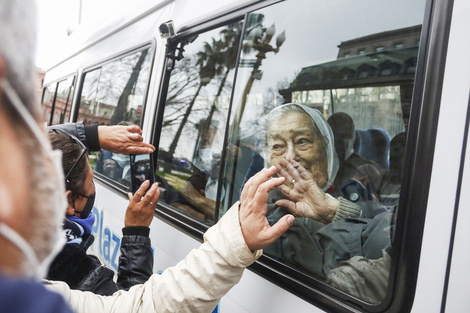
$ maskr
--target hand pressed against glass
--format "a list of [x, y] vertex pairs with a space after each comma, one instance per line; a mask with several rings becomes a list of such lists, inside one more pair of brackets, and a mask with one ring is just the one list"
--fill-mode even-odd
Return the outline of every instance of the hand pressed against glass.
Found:
[[270, 125], [268, 132], [268, 147], [270, 155], [270, 165], [277, 165], [283, 159], [290, 160], [294, 160], [298, 162], [311, 173], [314, 179], [320, 187], [324, 187], [327, 183], [328, 179], [328, 161], [326, 152], [324, 139], [308, 114], [297, 112], [285, 112], [277, 122]]

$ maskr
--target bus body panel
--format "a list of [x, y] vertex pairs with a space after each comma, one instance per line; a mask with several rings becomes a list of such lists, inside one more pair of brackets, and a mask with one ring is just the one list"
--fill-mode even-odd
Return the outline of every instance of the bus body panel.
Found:
[[[454, 7], [452, 19], [451, 34], [449, 40], [442, 96], [431, 183], [427, 208], [417, 287], [413, 308], [413, 312], [440, 312], [446, 277], [446, 270], [451, 240], [452, 228], [460, 172], [462, 149], [466, 128], [469, 90], [470, 84], [470, 63], [466, 52], [470, 47], [468, 40], [461, 40], [468, 33], [469, 23], [468, 1], [454, 1]], [[470, 310], [469, 306], [460, 308], [461, 312]]]
[[[465, 239], [470, 237], [470, 230], [466, 226], [470, 220], [470, 198], [465, 191], [468, 187], [470, 175], [468, 170], [464, 172], [462, 185], [458, 186], [461, 167], [461, 154], [466, 132], [470, 85], [470, 61], [468, 57], [470, 46], [467, 36], [470, 25], [470, 4], [465, 0], [455, 0], [446, 63], [431, 179], [425, 220], [415, 297], [411, 312], [440, 312], [442, 303], [446, 301], [445, 312], [470, 312], [470, 300], [465, 295], [470, 286], [468, 280], [470, 270], [466, 261], [470, 256]], [[144, 140], [150, 142], [156, 126], [157, 105], [165, 64], [166, 40], [160, 38], [158, 27], [162, 22], [173, 20], [178, 30], [183, 30], [219, 17], [223, 13], [229, 12], [245, 6], [256, 5], [263, 1], [210, 1], [174, 0], [158, 2], [154, 8], [139, 8], [138, 18], [128, 17], [120, 21], [119, 31], [112, 31], [112, 27], [102, 33], [98, 32], [89, 37], [78, 33], [78, 43], [70, 49], [69, 57], [47, 72], [44, 85], [58, 81], [70, 75], [77, 75], [78, 83], [83, 73], [116, 57], [148, 44], [152, 45], [153, 61], [142, 125]], [[240, 312], [323, 312], [325, 311], [248, 269], [239, 283], [221, 300], [219, 311], [223, 313]], [[95, 205], [96, 222], [93, 228], [95, 243], [91, 249], [110, 268], [117, 270], [120, 243], [125, 212], [128, 202], [126, 194], [108, 186], [105, 181], [97, 179], [95, 183], [98, 196]], [[152, 220], [150, 235], [154, 252], [154, 272], [158, 273], [182, 260], [189, 251], [198, 247], [200, 242], [159, 218]], [[454, 247], [448, 289], [446, 294], [449, 251]], [[459, 200], [458, 217], [454, 230], [455, 208]], [[355, 308], [349, 306], [349, 312], [356, 312]], [[456, 197], [460, 188], [460, 199]]]

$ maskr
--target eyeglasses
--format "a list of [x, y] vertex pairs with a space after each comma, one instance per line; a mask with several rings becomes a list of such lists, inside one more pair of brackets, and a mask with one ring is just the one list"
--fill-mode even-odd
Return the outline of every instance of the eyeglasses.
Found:
[[65, 176], [65, 181], [69, 183], [68, 178], [84, 155], [88, 153], [89, 150], [88, 149], [79, 139], [74, 136], [69, 134], [66, 132], [57, 129], [53, 129], [48, 132], [54, 132], [58, 134], [64, 134], [68, 136], [70, 138], [75, 141], [75, 143], [79, 145], [82, 149], [80, 156], [79, 156], [73, 164], [72, 166]]
[[77, 165], [78, 163], [88, 151], [89, 150], [85, 147], [82, 147], [82, 151], [80, 155], [77, 159], [73, 164], [69, 171], [68, 172], [65, 176], [65, 180], [68, 181], [68, 178]]

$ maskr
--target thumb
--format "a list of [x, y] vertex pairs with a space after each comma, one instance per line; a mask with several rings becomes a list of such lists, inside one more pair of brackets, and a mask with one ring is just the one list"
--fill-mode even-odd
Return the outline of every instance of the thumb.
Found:
[[268, 242], [266, 246], [272, 243], [278, 239], [282, 234], [284, 234], [293, 223], [295, 219], [294, 215], [288, 214], [284, 216], [270, 228], [266, 231], [266, 237], [267, 242]]

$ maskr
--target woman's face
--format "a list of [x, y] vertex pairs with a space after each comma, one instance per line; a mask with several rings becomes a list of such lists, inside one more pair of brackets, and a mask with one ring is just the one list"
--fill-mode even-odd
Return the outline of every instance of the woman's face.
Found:
[[318, 135], [312, 119], [308, 114], [297, 112], [285, 112], [277, 122], [272, 124], [268, 131], [268, 148], [271, 155], [270, 160], [270, 165], [278, 164], [281, 159], [294, 160], [298, 162], [312, 174], [314, 179], [321, 188], [327, 185], [328, 178], [328, 174], [327, 170], [328, 166], [327, 156], [322, 137]]
[[88, 199], [86, 198], [95, 193], [95, 187], [93, 181], [93, 172], [88, 162], [87, 163], [86, 168], [88, 172], [88, 173], [85, 180], [84, 187], [85, 192], [82, 196], [78, 196], [74, 204], [75, 214], [78, 218], [80, 213], [84, 209]]

